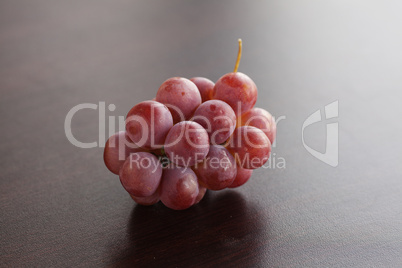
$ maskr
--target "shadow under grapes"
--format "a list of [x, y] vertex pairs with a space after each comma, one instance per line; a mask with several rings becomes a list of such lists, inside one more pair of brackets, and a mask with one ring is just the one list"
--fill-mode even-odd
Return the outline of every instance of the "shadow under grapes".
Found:
[[267, 225], [261, 222], [258, 205], [247, 202], [240, 193], [233, 190], [226, 190], [222, 192], [208, 191], [203, 200], [198, 204], [186, 210], [180, 211], [174, 211], [164, 206], [161, 202], [150, 207], [135, 205], [131, 213], [127, 227], [128, 242], [124, 249], [112, 256], [112, 262], [118, 267], [126, 266], [135, 267], [194, 267], [227, 266], [234, 263], [243, 263], [249, 267], [258, 265], [262, 241], [267, 232], [263, 227]]

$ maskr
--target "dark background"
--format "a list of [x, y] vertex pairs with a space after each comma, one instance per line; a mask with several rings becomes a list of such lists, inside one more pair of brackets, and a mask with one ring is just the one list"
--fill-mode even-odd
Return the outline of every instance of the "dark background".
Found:
[[[401, 1], [211, 1], [172, 1], [84, 0], [62, 1], [40, 0], [2, 0], [0, 6], [0, 263], [1, 267], [63, 267], [136, 266], [211, 267], [219, 265], [245, 267], [396, 267], [402, 263], [402, 126], [402, 36]], [[199, 205], [185, 211], [172, 211], [160, 204], [149, 208], [136, 206], [122, 187], [117, 177], [105, 169], [102, 156], [103, 148], [81, 149], [67, 141], [63, 122], [69, 110], [79, 103], [116, 104], [116, 111], [106, 111], [106, 116], [123, 116], [134, 104], [154, 97], [160, 84], [170, 76], [206, 76], [214, 81], [233, 69], [239, 36], [243, 39], [243, 57], [239, 69], [254, 80], [259, 90], [257, 106], [267, 109], [276, 117], [285, 116], [278, 124], [278, 138], [271, 157], [286, 160], [286, 168], [256, 169], [251, 180], [241, 188], [209, 193]], [[309, 115], [335, 100], [339, 100], [339, 118], [329, 120], [339, 123], [339, 166], [332, 167], [315, 158], [304, 149], [301, 138], [302, 124]], [[77, 113], [73, 119], [72, 130], [75, 137], [82, 142], [98, 141], [98, 111], [87, 109]], [[319, 151], [325, 151], [326, 121], [307, 127], [305, 134], [306, 144]]]

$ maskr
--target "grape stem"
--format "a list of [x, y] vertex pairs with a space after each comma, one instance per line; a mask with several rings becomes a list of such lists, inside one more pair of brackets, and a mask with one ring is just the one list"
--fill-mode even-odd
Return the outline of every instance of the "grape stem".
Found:
[[236, 62], [235, 67], [233, 72], [237, 72], [240, 62], [242, 51], [242, 40], [239, 38], [238, 40], [239, 48]]

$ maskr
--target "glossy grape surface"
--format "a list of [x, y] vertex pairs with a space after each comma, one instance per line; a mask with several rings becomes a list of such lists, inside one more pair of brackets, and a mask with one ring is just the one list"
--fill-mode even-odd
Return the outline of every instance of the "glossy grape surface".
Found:
[[165, 81], [160, 87], [156, 95], [156, 101], [160, 102], [166, 105], [169, 109], [173, 117], [173, 120], [175, 124], [181, 121], [189, 120], [193, 115], [194, 112], [201, 103], [202, 99], [199, 91], [196, 85], [191, 81], [185, 78], [177, 77], [173, 77]]
[[147, 197], [153, 195], [158, 188], [161, 180], [162, 174], [162, 167], [160, 163], [158, 158], [152, 154], [147, 152], [140, 152], [136, 153], [133, 153], [128, 157], [120, 170], [120, 180], [123, 186], [129, 194], [138, 197]]
[[120, 169], [123, 165], [126, 159], [129, 155], [131, 153], [137, 152], [144, 151], [144, 149], [139, 147], [132, 142], [125, 131], [120, 131], [111, 136], [107, 141], [105, 145], [104, 152], [103, 156], [106, 167], [114, 174], [118, 175]]
[[197, 109], [194, 114], [193, 121], [198, 123], [206, 129], [209, 135], [210, 143], [218, 145], [224, 143], [230, 136], [233, 132], [236, 126], [236, 116], [232, 108], [226, 103], [220, 100], [210, 100], [201, 104]]
[[238, 166], [237, 169], [237, 174], [234, 180], [230, 186], [227, 187], [230, 188], [235, 188], [240, 186], [244, 184], [251, 178], [253, 171], [254, 170], [249, 169], [245, 169]]
[[276, 124], [274, 119], [271, 114], [267, 111], [261, 108], [257, 108], [255, 107], [243, 114], [238, 119], [238, 124], [242, 126], [253, 126], [259, 128], [267, 135], [272, 145], [274, 141], [276, 136]]
[[196, 163], [202, 161], [208, 153], [209, 149], [209, 140], [207, 131], [200, 125], [198, 123], [189, 121], [183, 121], [173, 126], [169, 132], [166, 138], [164, 150], [167, 155], [172, 162], [178, 165], [183, 166], [192, 166]]
[[271, 144], [268, 138], [263, 131], [257, 128], [250, 126], [243, 126], [236, 129], [231, 137], [230, 141], [227, 145], [228, 150], [233, 154], [238, 165], [243, 168], [250, 169], [256, 169], [264, 165], [268, 160], [271, 150]]
[[196, 174], [190, 168], [180, 167], [173, 164], [163, 170], [163, 177], [160, 190], [160, 199], [164, 205], [172, 209], [179, 210], [188, 208], [194, 204], [199, 193], [199, 188]]
[[207, 188], [200, 185], [199, 186], [199, 194], [198, 194], [196, 199], [194, 203], [194, 204], [198, 204], [204, 197], [207, 191]]
[[214, 86], [215, 84], [210, 80], [206, 78], [202, 77], [195, 77], [190, 79], [197, 87], [201, 95], [202, 101], [203, 102], [207, 101], [212, 99]]
[[228, 73], [224, 75], [215, 83], [213, 99], [218, 99], [224, 101], [230, 105], [233, 109], [236, 115], [239, 116], [243, 113], [251, 109], [256, 103], [258, 94], [256, 85], [251, 79], [251, 78], [244, 74], [239, 72], [233, 73]]
[[221, 190], [230, 186], [235, 178], [237, 171], [235, 159], [233, 157], [225, 147], [218, 145], [211, 145], [208, 154], [204, 160], [193, 167], [194, 170], [197, 175], [200, 182], [207, 188], [213, 190]]
[[133, 200], [137, 203], [141, 205], [148, 206], [153, 205], [159, 202], [160, 201], [159, 192], [160, 191], [155, 191], [155, 193], [150, 196], [144, 197], [137, 197], [133, 195], [130, 195]]
[[167, 134], [173, 125], [173, 120], [171, 114], [166, 106], [161, 103], [154, 101], [144, 101], [134, 106], [127, 115], [125, 124], [127, 133], [131, 140], [139, 146], [148, 149], [154, 149], [161, 148], [163, 145]]

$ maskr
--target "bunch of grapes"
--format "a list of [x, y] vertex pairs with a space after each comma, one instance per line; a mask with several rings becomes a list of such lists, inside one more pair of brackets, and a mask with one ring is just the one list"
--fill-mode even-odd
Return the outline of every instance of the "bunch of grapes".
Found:
[[169, 208], [179, 210], [185, 209], [201, 201], [207, 190], [219, 190], [238, 187], [249, 181], [254, 169], [261, 167], [267, 162], [276, 133], [276, 125], [270, 113], [260, 108], [253, 108], [257, 99], [257, 88], [254, 82], [246, 75], [237, 71], [241, 55], [241, 41], [239, 38], [239, 51], [234, 71], [223, 75], [215, 84], [207, 78], [197, 77], [190, 79], [175, 77], [168, 79], [160, 86], [155, 99], [139, 103], [128, 112], [125, 123], [125, 130], [112, 135], [105, 145], [104, 160], [108, 169], [119, 176], [123, 186], [135, 202], [142, 205], [151, 205], [160, 201]]

